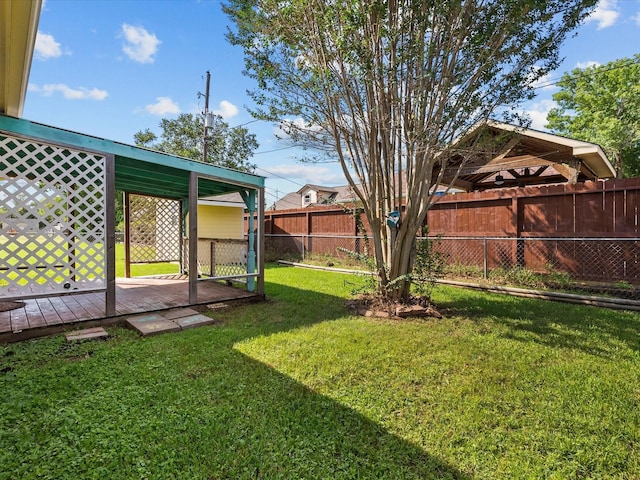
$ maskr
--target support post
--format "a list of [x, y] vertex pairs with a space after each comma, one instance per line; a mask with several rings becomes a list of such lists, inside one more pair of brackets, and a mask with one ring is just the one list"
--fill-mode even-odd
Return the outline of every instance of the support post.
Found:
[[131, 249], [130, 216], [130, 196], [129, 192], [125, 192], [123, 205], [124, 211], [124, 239], [125, 261], [125, 277], [130, 279], [131, 275]]
[[210, 241], [210, 277], [214, 277], [216, 274], [216, 268], [215, 270], [216, 262], [216, 244], [214, 241]]
[[105, 316], [111, 317], [116, 315], [116, 290], [115, 267], [115, 197], [116, 193], [115, 186], [115, 156], [111, 154], [106, 156], [105, 161], [106, 164], [105, 173], [105, 263], [106, 292], [105, 293]]
[[197, 259], [198, 227], [197, 229], [198, 213], [197, 203], [198, 199], [198, 174], [191, 170], [189, 178], [189, 214], [188, 231], [189, 253], [188, 261], [189, 277], [189, 302], [192, 306], [197, 303], [197, 280], [198, 276]]
[[[249, 214], [248, 221], [248, 230], [247, 273], [255, 273], [256, 269], [256, 261], [254, 223], [254, 219], [256, 200], [256, 194], [255, 190], [249, 190], [248, 194], [247, 205]], [[247, 290], [253, 292], [256, 290], [255, 279], [254, 277], [247, 277]]]
[[265, 241], [264, 229], [265, 219], [265, 189], [263, 187], [258, 190], [258, 199], [257, 206], [258, 216], [257, 223], [258, 221], [257, 230], [258, 254], [257, 258], [258, 260], [258, 275], [257, 293], [260, 295], [264, 295], [264, 263]]
[[483, 240], [483, 260], [484, 258], [483, 265], [483, 274], [485, 279], [489, 278], [488, 277], [488, 257], [487, 244], [487, 240], [486, 236]]

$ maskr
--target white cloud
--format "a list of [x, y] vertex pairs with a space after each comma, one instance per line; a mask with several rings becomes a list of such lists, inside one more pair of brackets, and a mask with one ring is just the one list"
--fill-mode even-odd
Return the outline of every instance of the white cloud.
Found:
[[346, 180], [343, 174], [327, 167], [321, 167], [309, 165], [295, 164], [281, 164], [274, 166], [270, 166], [263, 170], [258, 167], [259, 173], [264, 175], [268, 178], [280, 178], [284, 177], [288, 179], [294, 179], [299, 180], [295, 183], [330, 184], [346, 184]]
[[225, 120], [235, 117], [239, 111], [238, 107], [228, 101], [224, 100], [219, 103], [219, 109], [213, 110], [212, 112], [217, 115], [219, 115]]
[[594, 12], [586, 19], [586, 23], [597, 22], [597, 29], [599, 30], [613, 26], [616, 22], [620, 15], [620, 11], [618, 7], [618, 0], [600, 0]]
[[578, 62], [576, 65], [577, 68], [584, 69], [592, 67], [597, 67], [601, 65], [599, 62], [595, 61], [587, 61], [583, 62]]
[[530, 109], [526, 111], [526, 113], [532, 121], [531, 128], [537, 130], [545, 130], [545, 126], [547, 123], [547, 115], [551, 109], [557, 107], [556, 101], [548, 100], [542, 100], [533, 104], [532, 104]]
[[141, 63], [154, 63], [154, 55], [158, 52], [158, 47], [162, 42], [157, 38], [155, 34], [149, 33], [144, 27], [125, 24], [122, 25], [122, 31], [125, 41], [123, 48], [123, 52], [133, 61]]
[[45, 96], [51, 96], [57, 92], [61, 92], [64, 98], [70, 100], [104, 100], [108, 95], [108, 91], [97, 89], [98, 88], [89, 89], [82, 87], [74, 89], [64, 84], [47, 84], [40, 86], [33, 84], [29, 84], [29, 91], [37, 92]]
[[640, 11], [638, 11], [638, 13], [634, 16], [630, 18], [636, 23], [636, 25], [640, 27]]
[[156, 97], [156, 103], [147, 105], [145, 106], [145, 110], [149, 113], [153, 115], [162, 116], [169, 114], [180, 114], [180, 109], [177, 103], [176, 103], [169, 97]]
[[43, 33], [38, 30], [36, 37], [35, 47], [34, 48], [35, 58], [41, 60], [46, 60], [50, 58], [59, 58], [62, 54], [62, 52], [59, 41], [58, 43], [52, 35]]

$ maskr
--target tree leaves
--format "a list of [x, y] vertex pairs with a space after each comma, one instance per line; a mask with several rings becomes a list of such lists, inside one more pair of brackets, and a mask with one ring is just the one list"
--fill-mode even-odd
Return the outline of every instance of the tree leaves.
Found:
[[[411, 272], [413, 240], [422, 225], [445, 166], [443, 154], [455, 139], [491, 116], [513, 117], [514, 106], [533, 95], [535, 82], [559, 65], [558, 48], [564, 39], [594, 7], [597, 0], [458, 0], [436, 1], [394, 0], [230, 0], [223, 8], [236, 26], [227, 34], [230, 42], [243, 48], [247, 75], [257, 81], [257, 90], [252, 93], [257, 117], [279, 123], [288, 118], [294, 130], [290, 135], [297, 143], [338, 159], [372, 226], [372, 239], [381, 287]], [[401, 226], [393, 232], [386, 227], [385, 216], [405, 203]], [[408, 296], [408, 282], [399, 282], [398, 296]], [[467, 158], [474, 154], [468, 150], [461, 154]]]
[[558, 83], [561, 90], [553, 95], [553, 99], [558, 103], [558, 107], [551, 110], [547, 116], [548, 128], [555, 132], [601, 145], [612, 162], [619, 177], [640, 175], [640, 53], [633, 57], [617, 60], [604, 65], [593, 66], [582, 69], [578, 68], [564, 75]]
[[[181, 114], [174, 120], [162, 119], [159, 125], [162, 131], [160, 139], [148, 129], [137, 132], [134, 136], [136, 145], [199, 161], [203, 161], [204, 135], [204, 123], [201, 117], [193, 114]], [[207, 162], [232, 169], [251, 172], [255, 169], [255, 165], [249, 162], [253, 153], [259, 146], [254, 134], [249, 133], [247, 129], [242, 127], [231, 127], [218, 115], [213, 115], [213, 124], [208, 128], [207, 141]]]

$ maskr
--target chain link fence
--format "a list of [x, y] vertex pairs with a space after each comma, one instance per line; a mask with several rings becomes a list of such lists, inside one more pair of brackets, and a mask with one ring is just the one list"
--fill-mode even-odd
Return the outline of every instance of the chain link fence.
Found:
[[[478, 237], [432, 237], [434, 251], [446, 257], [446, 279], [479, 283], [489, 286], [510, 286], [593, 295], [601, 295], [640, 301], [640, 238], [530, 238]], [[289, 260], [300, 261], [321, 265], [360, 268], [365, 268], [350, 252], [368, 255], [368, 241], [363, 237], [304, 235], [265, 235], [265, 261]]]
[[343, 266], [361, 267], [362, 265], [354, 255], [368, 255], [369, 251], [367, 238], [359, 236], [331, 236], [309, 235], [288, 235], [266, 234], [265, 239], [265, 261], [270, 262], [281, 260], [334, 264], [338, 263]]

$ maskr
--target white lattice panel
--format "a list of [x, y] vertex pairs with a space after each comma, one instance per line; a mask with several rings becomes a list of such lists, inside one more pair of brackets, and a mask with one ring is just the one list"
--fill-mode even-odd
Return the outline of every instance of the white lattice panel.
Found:
[[179, 261], [181, 244], [180, 207], [180, 201], [163, 198], [137, 195], [129, 195], [129, 220], [130, 258], [132, 263], [146, 263]]
[[[247, 274], [247, 258], [248, 242], [229, 239], [198, 239], [198, 274], [211, 277], [223, 277]], [[189, 256], [188, 239], [185, 239], [183, 265], [188, 266]]]
[[0, 134], [0, 297], [17, 297], [38, 294], [104, 288], [105, 282], [105, 157], [98, 155]]

